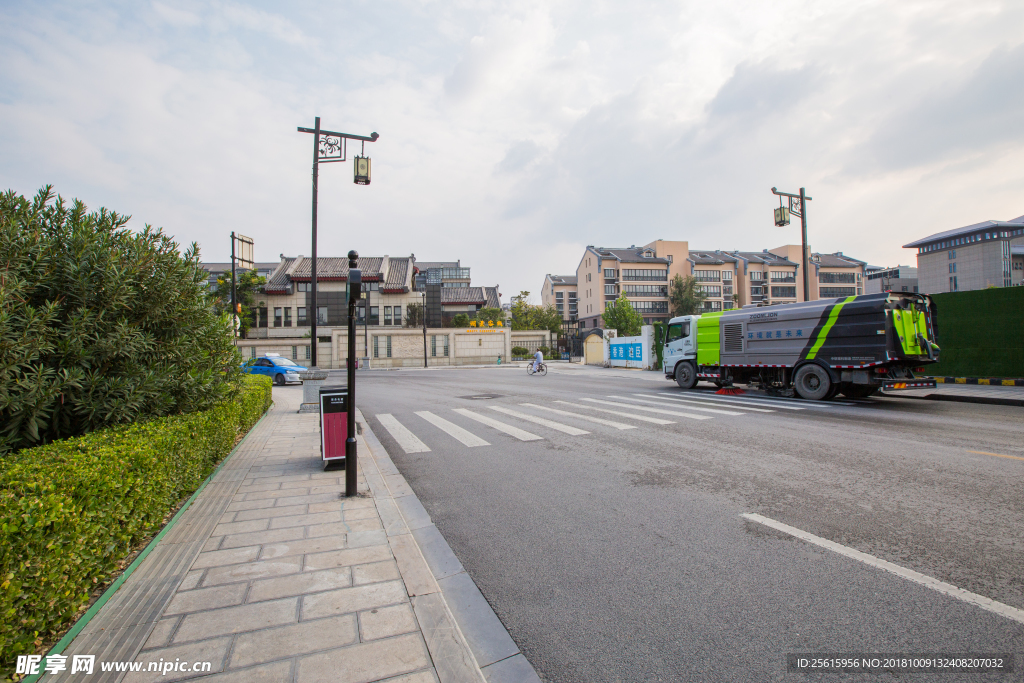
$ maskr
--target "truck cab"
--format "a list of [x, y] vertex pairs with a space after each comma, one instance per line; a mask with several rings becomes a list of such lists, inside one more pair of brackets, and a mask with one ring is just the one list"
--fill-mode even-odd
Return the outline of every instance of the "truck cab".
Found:
[[664, 368], [666, 375], [673, 376], [675, 371], [675, 367], [678, 362], [684, 360], [695, 360], [697, 352], [696, 334], [697, 330], [697, 321], [701, 316], [696, 314], [671, 318], [667, 327], [663, 354], [664, 362]]

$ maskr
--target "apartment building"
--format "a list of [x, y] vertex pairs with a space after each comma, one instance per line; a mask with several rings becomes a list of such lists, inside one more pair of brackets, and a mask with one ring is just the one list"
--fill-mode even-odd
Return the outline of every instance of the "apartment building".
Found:
[[575, 321], [578, 316], [577, 291], [577, 277], [573, 275], [557, 275], [547, 274], [541, 290], [541, 306], [555, 306], [564, 321]]
[[685, 276], [693, 276], [698, 283], [698, 287], [705, 297], [703, 310], [709, 312], [727, 310], [738, 306], [740, 294], [736, 291], [737, 267], [741, 263], [740, 259], [720, 251], [711, 251], [691, 250], [686, 260], [689, 265], [688, 272], [680, 273]]
[[887, 292], [908, 292], [915, 293], [919, 291], [918, 269], [913, 267], [900, 265], [892, 268], [885, 268], [866, 266], [864, 294], [872, 294]]
[[769, 250], [759, 252], [731, 252], [740, 262], [737, 271], [737, 284], [738, 306], [755, 305], [770, 305], [803, 301], [802, 292], [797, 283], [799, 264]]
[[917, 249], [918, 278], [920, 291], [927, 294], [982, 289], [992, 286], [997, 287], [1019, 286], [1024, 284], [1024, 215], [1008, 221], [986, 221], [939, 233], [908, 243], [903, 247]]
[[588, 245], [577, 269], [578, 314], [581, 327], [600, 327], [605, 305], [619, 297], [624, 292], [636, 311], [641, 313], [645, 324], [668, 319], [669, 314], [667, 293], [670, 259], [656, 256], [655, 248], [649, 246], [612, 249]]

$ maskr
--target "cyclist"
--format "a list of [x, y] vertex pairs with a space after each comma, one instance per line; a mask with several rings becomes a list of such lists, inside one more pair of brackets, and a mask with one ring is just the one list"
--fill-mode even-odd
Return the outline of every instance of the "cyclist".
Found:
[[533, 368], [534, 372], [537, 372], [543, 360], [543, 354], [539, 349], [534, 356]]

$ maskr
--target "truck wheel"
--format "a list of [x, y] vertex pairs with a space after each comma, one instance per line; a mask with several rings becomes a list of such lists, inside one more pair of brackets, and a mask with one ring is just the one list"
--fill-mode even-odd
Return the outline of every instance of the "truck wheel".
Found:
[[843, 395], [849, 398], [865, 398], [875, 394], [879, 388], [865, 385], [849, 384], [842, 389]]
[[274, 375], [274, 384], [281, 386], [285, 385], [286, 381], [283, 373], [278, 373]]
[[825, 400], [832, 388], [832, 383], [828, 373], [824, 368], [814, 364], [807, 364], [797, 370], [794, 380], [794, 387], [796, 391], [802, 398], [810, 400]]
[[684, 361], [678, 364], [675, 371], [675, 378], [679, 387], [685, 390], [693, 389], [697, 382], [696, 372], [692, 363]]

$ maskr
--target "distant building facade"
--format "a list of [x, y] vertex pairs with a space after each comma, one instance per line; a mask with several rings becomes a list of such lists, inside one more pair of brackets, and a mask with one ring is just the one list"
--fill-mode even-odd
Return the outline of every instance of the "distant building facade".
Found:
[[554, 306], [561, 316], [563, 321], [571, 322], [577, 320], [578, 316], [577, 287], [577, 277], [573, 275], [557, 275], [547, 274], [541, 290], [541, 306]]
[[1024, 215], [1009, 221], [986, 221], [934, 234], [907, 244], [903, 247], [917, 249], [918, 276], [921, 292], [928, 294], [983, 289], [991, 286], [998, 287], [1020, 286], [1024, 277]]
[[906, 292], [915, 293], [919, 292], [918, 268], [903, 265], [890, 268], [869, 267], [865, 277], [865, 294], [873, 294], [885, 292]]

